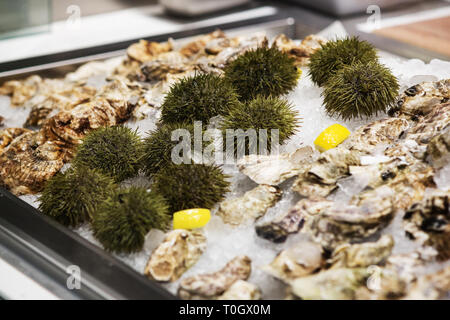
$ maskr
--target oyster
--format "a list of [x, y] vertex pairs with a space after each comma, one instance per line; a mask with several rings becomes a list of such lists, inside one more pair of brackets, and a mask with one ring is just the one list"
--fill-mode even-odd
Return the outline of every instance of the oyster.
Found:
[[298, 278], [290, 282], [292, 292], [297, 296], [305, 300], [316, 300], [320, 299], [329, 300], [355, 299], [358, 288], [365, 286], [367, 280], [370, 275], [366, 268], [337, 268], [320, 272], [313, 275]]
[[306, 169], [312, 160], [313, 149], [309, 146], [308, 146], [299, 149], [291, 153], [284, 153], [277, 155], [248, 155], [238, 160], [237, 166], [240, 171], [258, 184], [277, 185], [290, 178], [298, 174]]
[[284, 242], [289, 234], [296, 233], [302, 228], [305, 221], [309, 216], [313, 216], [318, 214], [329, 208], [333, 205], [333, 202], [320, 197], [313, 197], [301, 200], [293, 207], [284, 214], [269, 222], [256, 226], [256, 232], [258, 236], [277, 243], [280, 242]]
[[188, 269], [195, 264], [206, 249], [206, 239], [204, 235], [198, 232], [177, 229], [172, 231], [167, 234], [163, 242], [155, 249], [146, 265], [144, 272], [145, 275], [154, 280], [163, 282], [170, 281], [172, 282], [176, 280]]
[[294, 183], [292, 189], [300, 194], [300, 195], [308, 197], [313, 195], [325, 197], [335, 189], [337, 180], [348, 175], [349, 173], [349, 167], [360, 164], [359, 156], [354, 152], [352, 152], [344, 148], [337, 147], [322, 153], [316, 161], [312, 163], [311, 168], [301, 175], [299, 177]]
[[48, 141], [40, 132], [34, 132], [30, 131], [20, 135], [11, 142], [3, 151], [0, 155], [0, 185], [11, 190], [11, 192], [17, 195], [39, 192], [44, 186], [46, 181], [58, 172], [63, 167], [66, 150], [65, 150], [52, 141]]
[[372, 197], [362, 200], [357, 205], [349, 204], [335, 203], [330, 207], [315, 215], [306, 218], [304, 231], [310, 234], [316, 242], [320, 243], [326, 250], [332, 250], [342, 244], [354, 241], [362, 240], [374, 234], [386, 226], [393, 216], [394, 210], [392, 199], [373, 194]]
[[388, 118], [382, 120], [374, 121], [366, 125], [361, 126], [353, 133], [350, 136], [347, 140], [343, 142], [342, 146], [347, 148], [353, 151], [353, 150], [368, 154], [380, 148], [380, 146], [391, 144], [399, 138], [403, 132], [407, 130], [410, 126], [409, 122], [407, 120], [398, 118]]
[[277, 187], [266, 185], [260, 185], [255, 188], [245, 193], [242, 197], [224, 200], [220, 204], [216, 214], [221, 217], [224, 222], [235, 226], [255, 220], [264, 215], [268, 208], [272, 207], [280, 198], [282, 193], [280, 189]]
[[189, 58], [192, 58], [194, 55], [199, 54], [206, 53], [205, 50], [207, 44], [216, 39], [221, 39], [226, 37], [224, 33], [220, 30], [217, 30], [213, 32], [199, 37], [193, 41], [183, 46], [179, 51], [180, 53]]
[[225, 267], [218, 271], [210, 274], [198, 275], [186, 278], [181, 281], [178, 293], [181, 299], [210, 299], [217, 298], [230, 288], [237, 280], [247, 280], [251, 272], [251, 260], [246, 256], [238, 256], [227, 263]]
[[[25, 127], [34, 126], [41, 126], [49, 116], [59, 111], [68, 111], [72, 109], [78, 104], [89, 101], [96, 93], [96, 89], [92, 87], [81, 85], [82, 86], [74, 85], [69, 85], [60, 90], [56, 90], [42, 94], [38, 93], [38, 97], [35, 97], [29, 102], [32, 106], [30, 113], [24, 125]], [[35, 102], [32, 100], [39, 100]]]
[[446, 102], [450, 97], [450, 78], [433, 82], [424, 82], [411, 87], [405, 90], [398, 99], [396, 106], [389, 110], [389, 116], [399, 115], [405, 117], [415, 118], [415, 117], [429, 113], [437, 105]]
[[161, 42], [163, 43], [155, 42], [150, 42], [146, 40], [141, 40], [138, 42], [133, 44], [128, 47], [127, 52], [128, 57], [139, 62], [144, 62], [149, 61], [153, 59], [162, 53], [165, 53], [173, 50], [173, 44], [171, 40], [167, 42]]
[[19, 128], [5, 128], [7, 129], [0, 130], [0, 155], [3, 151], [13, 140], [21, 135], [31, 131], [27, 129]]
[[376, 300], [397, 299], [404, 296], [407, 288], [407, 283], [393, 270], [373, 265], [367, 268], [367, 271], [370, 275], [365, 286], [360, 286], [356, 291], [355, 298], [359, 300]]
[[287, 54], [295, 60], [297, 66], [308, 66], [310, 56], [324, 44], [328, 41], [326, 39], [319, 36], [313, 35], [309, 35], [302, 40], [300, 44], [290, 39], [283, 34], [279, 34], [273, 41], [273, 46], [275, 46], [283, 52]]
[[426, 245], [430, 245], [437, 249], [439, 253], [438, 258], [443, 260], [450, 259], [450, 190], [446, 191], [442, 191], [435, 189], [425, 193], [424, 198], [419, 202], [413, 204], [406, 212], [404, 216], [404, 227], [408, 235], [412, 238]]
[[270, 264], [262, 267], [262, 269], [273, 276], [286, 282], [301, 277], [308, 275], [321, 268], [323, 261], [322, 254], [323, 254], [321, 246], [315, 243], [306, 241], [304, 242], [300, 242], [291, 247], [280, 252]]
[[417, 283], [414, 284], [406, 298], [406, 299], [419, 300], [430, 300], [445, 299], [449, 299], [450, 295], [450, 266], [448, 266], [434, 273], [423, 276], [418, 279]]
[[220, 296], [219, 295], [218, 300], [261, 300], [261, 291], [257, 286], [246, 281], [240, 280], [235, 281], [228, 290]]
[[449, 127], [441, 133], [442, 134], [437, 135], [431, 139], [429, 144], [427, 145], [427, 149], [426, 153], [429, 157], [432, 163], [435, 168], [441, 168], [450, 163], [450, 127]]
[[23, 80], [16, 80], [6, 81], [0, 88], [0, 95], [7, 95], [11, 96], [11, 106], [20, 106], [33, 97], [39, 89], [40, 84], [41, 86], [42, 80], [38, 75], [33, 75]]
[[4, 117], [0, 116], [0, 127], [4, 126], [3, 125], [4, 119]]
[[337, 247], [333, 252], [332, 256], [328, 262], [331, 266], [330, 268], [352, 268], [367, 267], [371, 265], [376, 265], [386, 260], [390, 256], [394, 243], [392, 236], [388, 235], [383, 235], [377, 242], [367, 242], [359, 244], [344, 244]]

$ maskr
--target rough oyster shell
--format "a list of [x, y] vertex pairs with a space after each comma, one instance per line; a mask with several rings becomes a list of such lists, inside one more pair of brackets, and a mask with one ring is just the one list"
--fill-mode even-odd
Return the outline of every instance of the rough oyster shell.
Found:
[[328, 41], [326, 39], [316, 35], [308, 35], [302, 40], [300, 44], [290, 39], [283, 34], [279, 34], [273, 41], [273, 46], [275, 46], [280, 50], [288, 55], [295, 60], [297, 66], [306, 66], [309, 62], [310, 56], [324, 44]]
[[319, 196], [326, 197], [331, 191], [335, 189], [337, 180], [349, 174], [349, 167], [360, 164], [359, 155], [355, 152], [350, 151], [344, 148], [336, 147], [338, 148], [331, 149], [321, 154], [319, 158], [314, 162], [312, 163], [311, 168], [298, 178], [294, 183], [292, 189], [301, 195], [306, 197], [313, 196]]
[[187, 278], [182, 280], [177, 294], [183, 299], [211, 299], [216, 298], [221, 295], [233, 285], [237, 280], [247, 280], [251, 272], [251, 260], [246, 256], [238, 256], [227, 263], [225, 267], [218, 271], [210, 274], [198, 275]]
[[236, 280], [227, 291], [217, 298], [219, 300], [261, 300], [261, 291], [257, 286], [246, 281], [240, 280]]
[[164, 240], [153, 252], [145, 268], [144, 274], [153, 279], [159, 281], [175, 281], [188, 269], [195, 264], [206, 249], [206, 239], [204, 235], [198, 232], [178, 229], [172, 231], [167, 234]]
[[23, 80], [16, 80], [6, 81], [0, 88], [0, 95], [7, 95], [11, 96], [11, 106], [20, 106], [30, 99], [35, 95], [39, 88], [42, 82], [41, 76], [33, 75]]
[[424, 197], [421, 201], [414, 204], [407, 210], [404, 216], [404, 227], [408, 235], [412, 238], [426, 245], [430, 245], [437, 249], [439, 253], [438, 258], [443, 260], [450, 259], [450, 190], [444, 191], [436, 189], [425, 193]]
[[301, 277], [308, 275], [319, 269], [322, 265], [323, 260], [322, 255], [323, 254], [321, 246], [315, 243], [306, 241], [304, 242], [300, 242], [291, 247], [280, 252], [270, 264], [262, 267], [262, 269], [273, 276], [286, 282]]
[[256, 226], [256, 231], [257, 235], [263, 238], [277, 243], [280, 242], [284, 242], [289, 234], [296, 233], [302, 228], [304, 223], [308, 216], [313, 216], [320, 213], [329, 208], [333, 205], [333, 202], [320, 197], [312, 197], [308, 199], [302, 199], [293, 207], [284, 214], [271, 221], [261, 225]]
[[411, 87], [405, 90], [399, 97], [395, 108], [394, 106], [389, 112], [390, 116], [399, 115], [405, 117], [409, 117], [413, 118], [417, 116], [424, 115], [433, 110], [436, 105], [447, 101], [450, 97], [450, 78], [433, 82], [424, 82]]
[[427, 300], [448, 299], [450, 296], [450, 265], [437, 272], [420, 277], [417, 282], [412, 288], [406, 298], [406, 299], [417, 300]]
[[292, 292], [297, 296], [305, 300], [317, 300], [321, 299], [326, 300], [332, 300], [355, 299], [358, 288], [365, 286], [367, 278], [370, 276], [366, 268], [337, 268], [320, 272], [316, 274], [304, 277], [298, 278], [290, 282]]
[[31, 132], [30, 130], [21, 128], [5, 128], [7, 129], [0, 130], [0, 155], [6, 147], [16, 138], [26, 133]]
[[392, 236], [388, 235], [383, 235], [377, 242], [367, 242], [359, 244], [344, 244], [336, 248], [333, 252], [332, 256], [328, 262], [332, 266], [329, 268], [352, 268], [367, 267], [371, 265], [376, 265], [386, 260], [390, 256], [394, 243]]
[[312, 160], [313, 149], [309, 146], [308, 146], [299, 149], [291, 153], [284, 153], [277, 155], [248, 155], [238, 160], [237, 166], [240, 171], [258, 184], [277, 185], [290, 178], [304, 171]]
[[450, 126], [440, 134], [432, 138], [427, 146], [427, 150], [426, 153], [429, 157], [432, 163], [435, 168], [441, 168], [450, 163]]
[[149, 61], [153, 59], [160, 54], [171, 51], [173, 48], [172, 41], [164, 42], [161, 43], [157, 42], [150, 42], [145, 40], [141, 40], [138, 42], [133, 44], [128, 47], [127, 52], [128, 57], [139, 62], [144, 62]]
[[250, 221], [252, 222], [264, 215], [268, 208], [272, 207], [281, 197], [282, 191], [277, 187], [266, 185], [260, 185], [255, 188], [245, 193], [242, 197], [224, 200], [220, 204], [216, 214], [221, 217], [224, 222], [236, 226]]

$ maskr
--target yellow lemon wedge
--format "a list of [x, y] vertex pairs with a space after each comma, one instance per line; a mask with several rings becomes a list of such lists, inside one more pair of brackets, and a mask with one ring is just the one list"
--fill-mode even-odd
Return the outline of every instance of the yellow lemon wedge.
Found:
[[301, 69], [297, 67], [297, 80], [301, 77], [302, 73], [302, 70]]
[[195, 208], [191, 209], [183, 210], [175, 212], [173, 216], [173, 229], [193, 229], [202, 227], [206, 225], [209, 221], [211, 217], [210, 210], [201, 208]]
[[334, 148], [347, 139], [350, 134], [349, 130], [343, 126], [339, 124], [333, 124], [320, 133], [314, 142], [317, 149], [321, 152]]

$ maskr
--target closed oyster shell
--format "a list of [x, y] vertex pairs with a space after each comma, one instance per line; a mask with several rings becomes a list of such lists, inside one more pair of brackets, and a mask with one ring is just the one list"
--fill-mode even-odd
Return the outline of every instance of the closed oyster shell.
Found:
[[449, 127], [441, 133], [442, 134], [437, 135], [431, 139], [429, 144], [427, 146], [427, 150], [426, 152], [435, 168], [441, 168], [450, 163], [450, 127]]
[[225, 200], [219, 204], [218, 210], [216, 214], [221, 217], [224, 222], [235, 226], [255, 220], [264, 215], [268, 208], [272, 207], [280, 198], [282, 193], [280, 189], [277, 187], [266, 185], [260, 185], [255, 188], [245, 193], [242, 197]]
[[261, 291], [257, 286], [246, 281], [240, 280], [235, 281], [228, 290], [220, 296], [219, 295], [218, 300], [261, 300]]
[[290, 39], [283, 34], [279, 34], [273, 41], [273, 46], [276, 46], [278, 49], [287, 54], [292, 58], [295, 59], [295, 64], [298, 66], [305, 66], [309, 63], [309, 59], [312, 54], [317, 50], [321, 48], [321, 46], [327, 42], [326, 39], [316, 35], [308, 35], [299, 43]]
[[258, 184], [277, 185], [290, 178], [297, 175], [301, 172], [305, 171], [312, 159], [313, 149], [309, 146], [298, 149], [291, 153], [284, 153], [276, 155], [248, 155], [238, 160], [237, 166], [240, 171]]
[[295, 233], [299, 232], [308, 216], [313, 216], [320, 213], [329, 208], [333, 205], [333, 202], [320, 197], [312, 197], [310, 198], [301, 200], [293, 207], [284, 214], [276, 218], [272, 221], [256, 226], [256, 231], [257, 235], [263, 238], [277, 243], [280, 242], [284, 242], [289, 234]]
[[198, 232], [178, 229], [169, 232], [162, 243], [155, 249], [146, 265], [144, 273], [148, 277], [157, 281], [165, 282], [170, 281], [172, 282], [176, 280], [188, 269], [195, 264], [206, 249], [206, 239], [204, 235]]
[[31, 132], [30, 130], [21, 128], [8, 128], [0, 130], [0, 155], [6, 147], [16, 138], [26, 133]]
[[406, 298], [412, 300], [427, 300], [450, 299], [450, 266], [448, 266], [434, 273], [430, 274], [420, 277], [416, 283], [414, 284]]
[[371, 265], [376, 265], [386, 260], [390, 256], [394, 243], [392, 236], [388, 235], [383, 235], [377, 242], [367, 242], [359, 244], [344, 244], [337, 247], [333, 252], [332, 256], [328, 262], [331, 264], [331, 268], [352, 268], [367, 267]]
[[323, 261], [322, 254], [323, 254], [321, 246], [315, 243], [303, 241], [305, 242], [300, 242], [291, 247], [280, 252], [270, 264], [262, 267], [262, 269], [273, 276], [286, 282], [288, 282], [294, 279], [308, 275], [319, 269], [322, 265]]
[[251, 260], [246, 256], [237, 256], [226, 264], [226, 266], [219, 271], [209, 274], [198, 275], [186, 278], [181, 281], [178, 293], [181, 299], [214, 299], [221, 295], [233, 285], [237, 280], [247, 280], [251, 272]]
[[413, 204], [406, 212], [404, 216], [404, 227], [408, 235], [412, 238], [426, 245], [430, 245], [437, 249], [439, 253], [438, 258], [442, 260], [450, 259], [450, 190], [444, 191], [435, 189], [425, 193], [424, 198], [419, 202]]
[[367, 278], [370, 276], [366, 268], [337, 268], [320, 272], [316, 274], [304, 277], [298, 278], [290, 282], [292, 292], [297, 296], [305, 300], [334, 300], [355, 299], [356, 297], [358, 288], [365, 286]]
[[11, 96], [11, 106], [21, 106], [35, 95], [43, 81], [38, 75], [33, 75], [23, 80], [16, 80], [6, 81], [0, 88], [0, 95], [7, 95]]
[[409, 117], [413, 118], [417, 116], [424, 115], [432, 111], [435, 106], [446, 101], [450, 98], [450, 78], [433, 82], [425, 82], [413, 86], [405, 90], [398, 98], [396, 106], [392, 108], [388, 113], [392, 116], [397, 115], [409, 118]]

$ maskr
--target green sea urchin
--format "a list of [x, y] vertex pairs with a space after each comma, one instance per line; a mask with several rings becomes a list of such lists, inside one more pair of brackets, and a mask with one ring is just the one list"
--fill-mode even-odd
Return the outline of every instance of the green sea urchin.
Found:
[[215, 165], [195, 164], [179, 164], [181, 165], [170, 164], [159, 171], [155, 176], [154, 188], [167, 199], [173, 213], [180, 210], [194, 208], [205, 208], [209, 209], [213, 207], [215, 203], [223, 200], [225, 193], [228, 192], [230, 183], [226, 180], [228, 176], [224, 174], [221, 168]]
[[161, 118], [162, 123], [169, 124], [167, 123], [188, 122], [199, 121], [208, 122], [212, 117], [225, 114], [229, 108], [234, 107], [239, 103], [235, 90], [223, 78], [213, 74], [199, 74], [192, 77], [183, 78], [172, 86], [162, 105]]
[[360, 62], [364, 64], [378, 60], [377, 59], [377, 53], [374, 47], [369, 42], [360, 40], [356, 37], [350, 37], [343, 39], [339, 39], [334, 41], [330, 41], [322, 45], [321, 48], [311, 55], [309, 64], [311, 80], [319, 86], [323, 86], [328, 80], [328, 79], [344, 66], [350, 65], [356, 62]]
[[148, 192], [145, 188], [132, 187], [127, 189], [118, 189], [99, 205], [92, 219], [92, 227], [94, 235], [108, 251], [129, 253], [136, 252], [142, 249], [145, 239], [146, 234], [153, 228], [164, 230], [168, 227], [171, 217], [168, 213], [168, 208], [167, 203], [163, 197], [153, 192]]
[[98, 170], [81, 167], [75, 168], [70, 168], [63, 173], [59, 173], [50, 179], [47, 183], [39, 198], [40, 203], [39, 210], [44, 214], [53, 218], [62, 224], [67, 226], [76, 227], [86, 221], [89, 221], [92, 213], [100, 202], [102, 202], [115, 187], [113, 180], [110, 177], [102, 175]]
[[188, 131], [193, 138], [194, 134], [194, 127], [192, 124], [182, 123], [176, 123], [172, 124], [166, 124], [149, 133], [149, 136], [144, 139], [143, 145], [142, 166], [148, 176], [152, 176], [156, 173], [163, 167], [171, 162], [171, 155], [173, 148], [180, 142], [176, 141], [172, 141], [172, 133], [179, 129], [184, 129]]
[[376, 62], [370, 62], [365, 64], [361, 63], [356, 63], [350, 66], [345, 66], [334, 76], [328, 81], [323, 93], [324, 99], [324, 103], [327, 113], [331, 116], [337, 115], [344, 119], [359, 118], [374, 115], [380, 112], [386, 112], [387, 108], [394, 103], [398, 93], [399, 87], [398, 81], [388, 68]]
[[115, 181], [119, 182], [137, 175], [139, 169], [140, 159], [142, 155], [142, 143], [137, 133], [126, 127], [122, 126], [108, 127], [100, 128], [90, 133], [83, 139], [83, 143], [78, 148], [77, 153], [73, 161], [74, 166], [84, 166], [99, 169], [102, 173], [107, 174], [113, 177]]
[[[236, 135], [238, 135], [238, 130], [241, 130], [244, 136], [248, 129], [254, 129], [258, 135], [258, 141], [250, 141], [250, 143], [255, 142], [259, 142], [266, 137], [260, 136], [265, 132], [260, 129], [265, 129], [267, 133], [266, 142], [267, 151], [270, 151], [272, 144], [272, 130], [278, 130], [278, 142], [281, 144], [294, 134], [299, 121], [297, 114], [288, 101], [279, 98], [258, 96], [254, 99], [247, 102], [243, 108], [238, 108], [231, 110], [229, 114], [225, 116], [221, 128], [225, 135], [227, 130], [235, 130]], [[257, 150], [255, 146], [249, 144], [245, 139], [241, 139], [237, 136], [235, 150], [241, 150], [241, 155], [245, 144], [245, 151], [247, 154], [249, 150]]]
[[268, 96], [278, 96], [287, 93], [295, 88], [299, 75], [297, 68], [295, 65], [295, 60], [279, 50], [275, 47], [261, 47], [246, 52], [233, 61], [224, 69], [225, 73], [225, 77], [236, 89], [240, 97], [241, 101], [247, 101], [259, 95]]

